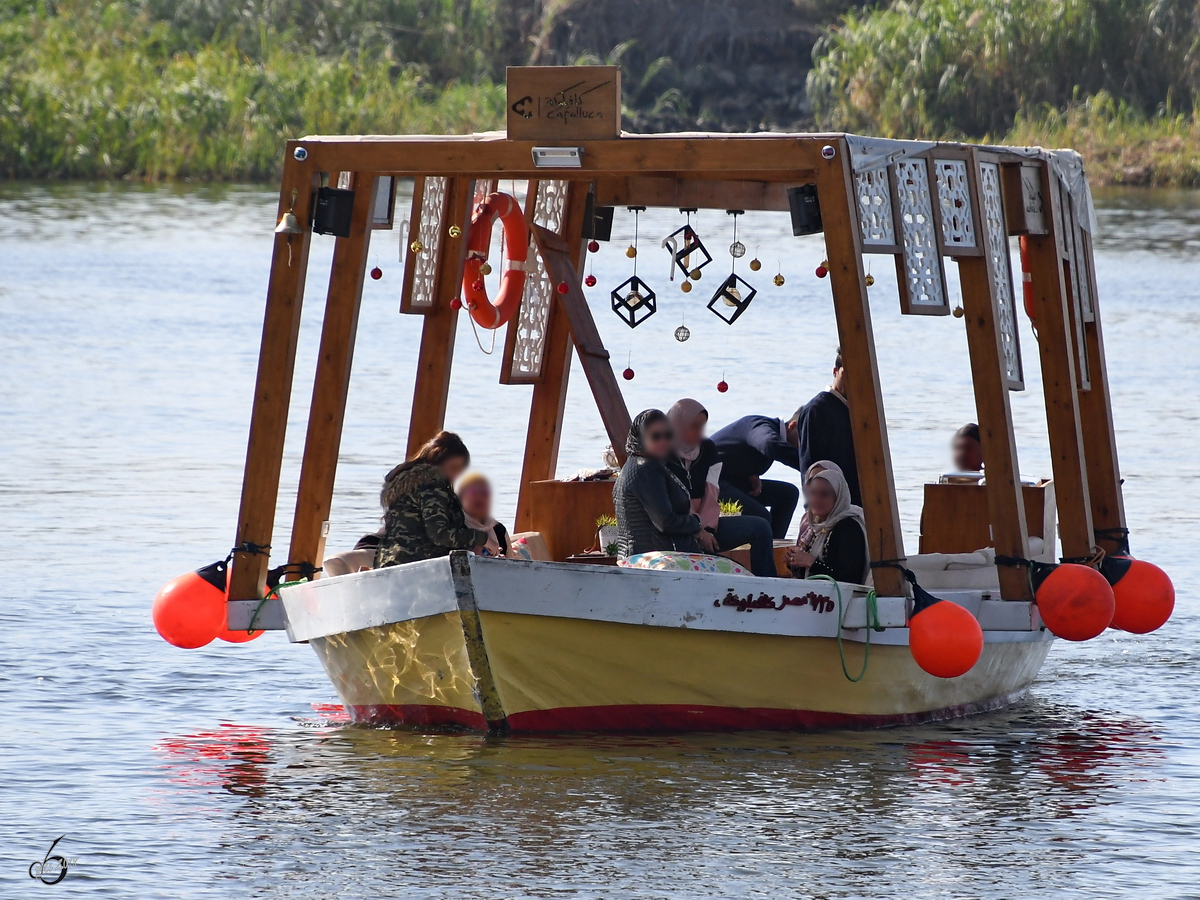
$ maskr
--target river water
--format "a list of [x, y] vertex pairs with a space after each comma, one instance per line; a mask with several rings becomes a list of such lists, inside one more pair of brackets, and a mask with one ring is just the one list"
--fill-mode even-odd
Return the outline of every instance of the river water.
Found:
[[[1111, 632], [1085, 645], [1056, 645], [1028, 700], [1009, 710], [951, 724], [863, 733], [488, 738], [348, 728], [312, 650], [272, 633], [250, 644], [177, 651], [154, 634], [149, 602], [165, 580], [224, 555], [233, 539], [275, 209], [274, 194], [257, 188], [10, 184], [0, 185], [0, 612], [0, 896], [378, 898], [833, 898], [1200, 897], [1200, 653], [1196, 596], [1200, 459], [1195, 450], [1200, 388], [1200, 197], [1177, 192], [1099, 195], [1098, 268], [1128, 512], [1136, 553], [1164, 565], [1179, 588], [1175, 617], [1160, 633], [1143, 637]], [[608, 311], [606, 291], [594, 290], [594, 311], [617, 367], [636, 370], [626, 392], [632, 410], [694, 394], [721, 424], [746, 411], [786, 415], [826, 383], [836, 342], [828, 285], [811, 274], [822, 258], [820, 238], [790, 238], [783, 215], [747, 214], [739, 234], [764, 268], [750, 278], [761, 293], [732, 329], [702, 308], [718, 279], [709, 274], [686, 299], [669, 281], [659, 239], [682, 223], [673, 211], [650, 212], [640, 222], [640, 272], [659, 292], [659, 314], [632, 333]], [[367, 282], [329, 546], [344, 546], [377, 524], [379, 478], [403, 454], [420, 321], [399, 314], [398, 233], [381, 231], [370, 252], [385, 277]], [[893, 274], [877, 257], [872, 301], [907, 546], [914, 551], [922, 482], [945, 467], [949, 434], [974, 416], [962, 321], [899, 316]], [[482, 354], [464, 319], [458, 338], [449, 422], [498, 483], [501, 519], [511, 519], [530, 388], [497, 385], [499, 358]], [[315, 237], [275, 546], [286, 547], [332, 241]], [[1035, 343], [1023, 323], [1027, 391], [1012, 396], [1023, 472], [1050, 474]], [[597, 464], [604, 433], [577, 367], [564, 430], [559, 473]], [[628, 277], [631, 216], [618, 211], [614, 239], [594, 261], [602, 289]], [[26, 874], [61, 834], [55, 853], [78, 860], [61, 885], [42, 887]], [[711, 211], [696, 221], [723, 272], [731, 222]], [[681, 345], [670, 334], [685, 320], [693, 337]]]

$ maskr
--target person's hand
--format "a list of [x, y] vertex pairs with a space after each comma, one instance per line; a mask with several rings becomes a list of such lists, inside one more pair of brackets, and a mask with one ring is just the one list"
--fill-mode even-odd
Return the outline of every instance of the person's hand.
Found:
[[760, 495], [762, 488], [761, 478], [757, 476], [751, 476], [750, 483], [750, 488], [747, 493], [752, 497], [756, 497]]
[[799, 547], [789, 547], [785, 552], [784, 557], [785, 564], [789, 567], [803, 569], [810, 568], [815, 561], [815, 557], [807, 551]]
[[490, 537], [484, 546], [484, 550], [491, 556], [496, 557], [500, 557], [502, 554], [498, 542], [495, 537]]
[[703, 551], [707, 554], [716, 554], [719, 550], [719, 545], [715, 535], [711, 532], [707, 530], [702, 530], [695, 535]]

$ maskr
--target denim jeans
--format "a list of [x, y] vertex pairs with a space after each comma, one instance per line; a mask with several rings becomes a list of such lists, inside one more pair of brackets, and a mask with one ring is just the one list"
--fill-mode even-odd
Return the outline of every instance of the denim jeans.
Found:
[[720, 487], [720, 500], [734, 500], [741, 504], [744, 515], [758, 516], [771, 524], [772, 536], [776, 539], [784, 539], [799, 501], [799, 489], [792, 483], [762, 479], [760, 495], [753, 497], [730, 483], [722, 481]]
[[767, 521], [759, 516], [744, 514], [740, 516], [721, 516], [715, 531], [720, 550], [728, 550], [748, 543], [750, 547], [750, 566], [754, 575], [764, 577], [774, 577], [778, 574], [775, 566], [771, 528]]

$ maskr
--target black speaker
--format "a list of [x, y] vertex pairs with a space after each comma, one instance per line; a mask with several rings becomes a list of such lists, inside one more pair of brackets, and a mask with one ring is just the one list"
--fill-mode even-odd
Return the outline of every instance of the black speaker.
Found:
[[596, 206], [594, 200], [596, 195], [589, 193], [587, 197], [583, 235], [583, 240], [610, 241], [614, 212], [614, 207]]
[[313, 208], [312, 227], [313, 232], [319, 234], [331, 234], [338, 237], [350, 237], [354, 194], [353, 190], [320, 187], [317, 192], [316, 201]]
[[807, 184], [796, 187], [789, 188], [787, 192], [793, 231], [795, 236], [819, 233], [823, 231], [822, 219], [819, 204], [816, 184]]

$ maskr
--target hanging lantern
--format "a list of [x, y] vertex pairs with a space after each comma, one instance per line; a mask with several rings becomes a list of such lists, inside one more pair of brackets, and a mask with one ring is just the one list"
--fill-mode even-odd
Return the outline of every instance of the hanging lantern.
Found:
[[[663, 241], [663, 246], [668, 248], [673, 260], [673, 267], [677, 267], [683, 276], [698, 280], [700, 269], [711, 262], [712, 258], [690, 223], [690, 215], [696, 211], [693, 207], [679, 210], [687, 215], [687, 223]], [[697, 262], [693, 257], [699, 258]]]
[[612, 310], [633, 329], [656, 312], [656, 294], [637, 274], [636, 258], [639, 229], [639, 215], [646, 207], [628, 207], [635, 215], [634, 241], [627, 251], [627, 256], [634, 259], [633, 275], [610, 293]]
[[752, 301], [757, 291], [735, 273], [731, 273], [729, 277], [725, 280], [707, 305], [707, 308], [728, 324], [732, 325], [741, 315]]
[[735, 240], [729, 247], [730, 256], [736, 259], [744, 257], [746, 250], [745, 244], [738, 240]]

